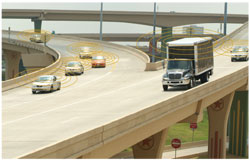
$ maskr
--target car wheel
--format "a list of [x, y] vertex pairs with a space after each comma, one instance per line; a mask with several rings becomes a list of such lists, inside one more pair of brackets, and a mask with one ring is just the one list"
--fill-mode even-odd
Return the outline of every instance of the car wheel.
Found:
[[53, 90], [53, 85], [51, 85], [49, 93], [50, 92], [54, 91]]
[[34, 90], [32, 90], [32, 94], [36, 94], [36, 91]]
[[231, 62], [234, 62], [234, 58], [231, 58]]
[[166, 91], [168, 90], [168, 85], [163, 85], [163, 90]]
[[196, 83], [194, 79], [191, 79], [190, 82], [187, 87], [189, 89], [195, 87]]
[[61, 85], [60, 83], [57, 90], [60, 90], [61, 86]]

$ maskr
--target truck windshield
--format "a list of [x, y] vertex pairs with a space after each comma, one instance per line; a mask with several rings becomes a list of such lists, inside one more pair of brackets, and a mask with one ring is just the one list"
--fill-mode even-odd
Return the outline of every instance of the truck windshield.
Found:
[[168, 65], [167, 69], [191, 69], [191, 61], [183, 61], [185, 60], [181, 61], [177, 60], [175, 61], [168, 61]]

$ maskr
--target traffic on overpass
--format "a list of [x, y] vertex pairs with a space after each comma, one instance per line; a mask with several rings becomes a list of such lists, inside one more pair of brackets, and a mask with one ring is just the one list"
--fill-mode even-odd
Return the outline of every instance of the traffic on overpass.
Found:
[[214, 2], [199, 3], [195, 2], [176, 3], [172, 2], [137, 2], [131, 3], [119, 2], [69, 2], [52, 3], [44, 2], [13, 3], [3, 2], [2, 8], [2, 159], [64, 159], [69, 158], [73, 159], [112, 158], [121, 159], [125, 158], [134, 159], [178, 158], [187, 159], [191, 158], [206, 159], [248, 158], [248, 79], [249, 75], [248, 16], [248, 3]]

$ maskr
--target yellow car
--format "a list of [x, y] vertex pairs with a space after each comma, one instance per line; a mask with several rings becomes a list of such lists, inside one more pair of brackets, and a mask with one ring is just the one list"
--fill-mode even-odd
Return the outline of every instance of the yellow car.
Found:
[[84, 68], [82, 64], [80, 63], [82, 62], [75, 61], [71, 61], [67, 63], [65, 67], [65, 76], [66, 76], [70, 74], [83, 74], [84, 72]]
[[38, 77], [38, 78], [34, 83], [33, 81], [32, 88], [32, 93], [34, 94], [38, 92], [38, 91], [42, 92], [40, 91], [46, 91], [51, 92], [55, 90], [60, 90], [61, 86], [61, 81], [57, 79], [57, 77], [53, 75], [45, 75]]
[[44, 37], [40, 34], [32, 34], [30, 38], [31, 43], [32, 42], [39, 43], [43, 43], [44, 42], [42, 37]]
[[45, 41], [48, 42], [51, 38], [51, 34], [46, 34], [42, 33], [44, 34], [38, 33], [34, 33], [36, 34], [32, 34], [30, 38], [31, 43], [32, 42], [39, 43], [44, 43]]

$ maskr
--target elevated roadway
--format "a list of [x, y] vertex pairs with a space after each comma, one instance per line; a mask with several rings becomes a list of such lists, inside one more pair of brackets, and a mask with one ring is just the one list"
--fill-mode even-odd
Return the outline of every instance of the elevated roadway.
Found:
[[[139, 41], [137, 42], [145, 41], [149, 42], [149, 40], [151, 40], [153, 36], [152, 34], [124, 34], [108, 33], [104, 33], [102, 36], [103, 40], [106, 41], [121, 41], [123, 42], [128, 41], [132, 41], [134, 42]], [[187, 34], [173, 34], [171, 38], [172, 40], [176, 39], [188, 37], [211, 37], [215, 40], [216, 40], [222, 37], [224, 35], [220, 34], [195, 34], [191, 35]], [[57, 35], [72, 36], [83, 38], [86, 38], [99, 40], [99, 36], [101, 35], [95, 33], [89, 34], [85, 34], [79, 33], [73, 34], [67, 33], [69, 34], [64, 33], [66, 34], [59, 34]], [[161, 40], [161, 34], [156, 34], [156, 40], [158, 41], [159, 37]]]
[[[35, 21], [37, 20], [46, 21], [99, 21], [100, 15], [100, 11], [90, 11], [68, 10], [40, 10], [18, 9], [2, 9], [2, 18], [15, 19], [31, 19]], [[199, 13], [165, 12], [157, 12], [156, 26], [161, 27], [169, 27], [185, 25], [189, 24], [210, 23], [222, 23], [224, 15], [222, 14]], [[149, 25], [153, 25], [153, 12], [139, 12], [117, 11], [103, 11], [103, 20], [109, 22], [122, 22], [140, 24]], [[238, 14], [228, 14], [227, 23], [243, 23], [248, 21], [248, 15]]]
[[[128, 50], [122, 50], [111, 44], [95, 41], [103, 46], [103, 51], [116, 55], [120, 59], [115, 63], [110, 65], [104, 69], [92, 69], [86, 72], [86, 74], [77, 77], [78, 80], [73, 85], [63, 86], [62, 90], [48, 94], [43, 94], [31, 95], [31, 88], [21, 87], [3, 92], [2, 123], [2, 142], [3, 158], [108, 158], [146, 138], [194, 114], [198, 105], [202, 98], [209, 96], [201, 104], [202, 109], [207, 107], [214, 102], [237, 89], [247, 84], [248, 70], [248, 62], [244, 62], [232, 63], [228, 51], [222, 56], [223, 49], [219, 47], [215, 50], [215, 63], [214, 74], [208, 83], [196, 87], [187, 91], [181, 88], [176, 89], [172, 88], [167, 92], [163, 92], [161, 81], [162, 76], [165, 71], [161, 70], [153, 72], [144, 72], [146, 62], [139, 57], [128, 52]], [[66, 46], [79, 40], [56, 37], [49, 42], [49, 46], [59, 51], [64, 58], [75, 56], [75, 55], [65, 50]], [[248, 41], [248, 27], [246, 27], [231, 39], [237, 41]], [[55, 74], [63, 78], [63, 73], [57, 71]], [[226, 43], [225, 48], [230, 48], [231, 43]], [[90, 41], [86, 39], [80, 39], [83, 41]]]

